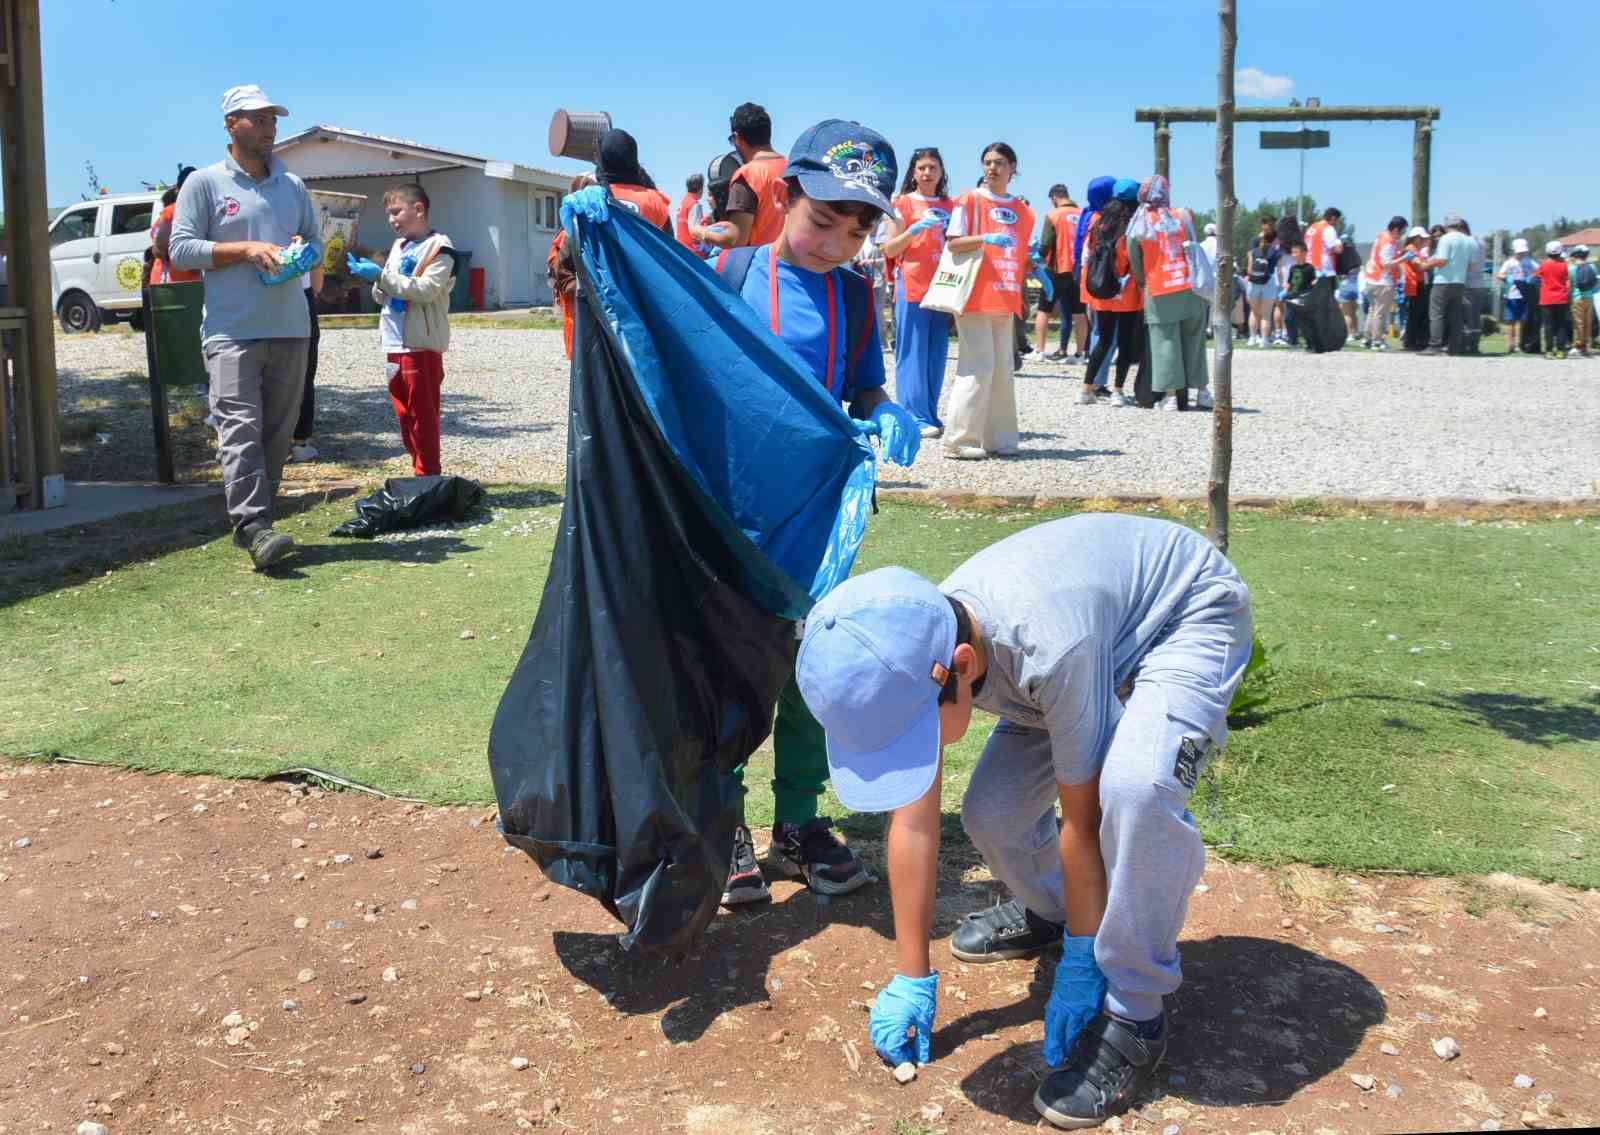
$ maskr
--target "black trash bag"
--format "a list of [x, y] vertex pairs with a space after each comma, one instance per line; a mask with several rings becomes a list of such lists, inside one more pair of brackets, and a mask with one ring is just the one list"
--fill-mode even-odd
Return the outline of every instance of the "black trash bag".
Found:
[[1349, 333], [1335, 295], [1335, 280], [1331, 277], [1322, 277], [1307, 292], [1286, 301], [1296, 311], [1296, 328], [1312, 352], [1319, 353], [1342, 350]]
[[[768, 736], [778, 696], [792, 675], [800, 622], [812, 603], [803, 581], [849, 568], [870, 506], [873, 458], [848, 419], [726, 284], [645, 223], [616, 208], [606, 223], [580, 223], [567, 237], [579, 254], [568, 434], [566, 492], [557, 541], [530, 638], [500, 702], [489, 737], [488, 756], [505, 840], [532, 856], [550, 880], [595, 898], [624, 925], [623, 946], [668, 955], [684, 954], [714, 917], [725, 885], [743, 793], [733, 773]], [[760, 460], [773, 438], [784, 461]]]
[[454, 475], [393, 478], [386, 479], [384, 487], [354, 504], [357, 516], [336, 527], [329, 535], [369, 539], [385, 532], [426, 526], [430, 522], [464, 519], [480, 503], [484, 495], [483, 486], [470, 479]]

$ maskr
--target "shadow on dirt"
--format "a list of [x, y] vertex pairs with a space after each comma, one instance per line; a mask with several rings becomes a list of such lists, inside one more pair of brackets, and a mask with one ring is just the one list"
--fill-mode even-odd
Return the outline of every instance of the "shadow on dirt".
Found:
[[[1169, 1096], [1209, 1107], [1249, 1107], [1277, 1105], [1342, 1066], [1358, 1048], [1366, 1032], [1385, 1018], [1385, 998], [1368, 979], [1347, 966], [1288, 943], [1244, 936], [1220, 936], [1182, 945], [1184, 985], [1167, 1000], [1171, 1042], [1153, 1097]], [[978, 1109], [1029, 1125], [1038, 1121], [1031, 1097], [1045, 1073], [1036, 1043], [1001, 1051], [961, 1080], [961, 1089]], [[1042, 1016], [1042, 984], [1037, 976], [1028, 1000], [1000, 1012], [985, 1014], [992, 1028]], [[958, 1020], [940, 1028], [934, 1051], [937, 1059], [941, 1039], [952, 1033], [964, 1040], [972, 1030]]]

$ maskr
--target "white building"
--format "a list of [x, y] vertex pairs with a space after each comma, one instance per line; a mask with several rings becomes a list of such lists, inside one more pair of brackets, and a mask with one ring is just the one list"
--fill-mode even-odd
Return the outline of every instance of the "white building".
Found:
[[407, 180], [421, 184], [431, 200], [430, 220], [436, 228], [449, 234], [456, 249], [471, 252], [470, 268], [484, 270], [484, 304], [487, 309], [553, 303], [546, 277], [546, 256], [558, 230], [558, 206], [571, 178], [567, 175], [426, 146], [416, 142], [320, 124], [277, 142], [274, 153], [311, 188], [364, 195], [368, 198], [357, 228], [357, 244], [385, 251], [393, 240], [382, 205], [383, 190]]

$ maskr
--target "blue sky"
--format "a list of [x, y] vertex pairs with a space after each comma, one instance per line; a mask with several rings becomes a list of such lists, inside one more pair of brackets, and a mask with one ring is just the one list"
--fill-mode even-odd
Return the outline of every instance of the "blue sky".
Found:
[[[903, 158], [922, 144], [941, 147], [956, 185], [975, 182], [984, 143], [1007, 139], [1021, 155], [1018, 189], [1040, 203], [1050, 183], [1062, 179], [1078, 194], [1094, 175], [1145, 176], [1152, 165], [1151, 128], [1132, 120], [1135, 105], [1215, 103], [1216, 19], [1207, 0], [1094, 6], [1035, 0], [941, 5], [909, 18], [904, 9], [788, 2], [744, 5], [749, 25], [735, 28], [724, 5], [474, 2], [199, 4], [160, 0], [50, 0], [43, 12], [48, 180], [53, 205], [76, 200], [86, 191], [85, 161], [113, 192], [138, 190], [140, 180], [171, 176], [178, 160], [204, 165], [222, 154], [219, 93], [237, 82], [257, 82], [294, 113], [280, 125], [280, 138], [318, 122], [395, 135], [465, 152], [563, 171], [581, 167], [548, 156], [545, 131], [554, 108], [604, 109], [639, 139], [643, 163], [674, 197], [688, 175], [725, 147], [728, 113], [747, 98], [770, 109], [780, 150], [810, 123], [825, 117], [855, 118], [885, 133]], [[1434, 104], [1442, 109], [1434, 144], [1432, 212], [1460, 211], [1478, 231], [1600, 213], [1600, 148], [1579, 93], [1598, 89], [1550, 56], [1527, 55], [1510, 67], [1505, 43], [1581, 45], [1580, 68], [1600, 26], [1600, 7], [1578, 4], [1354, 2], [1310, 23], [1306, 4], [1240, 0], [1238, 66], [1262, 72], [1274, 97], [1240, 98], [1241, 105], [1283, 105], [1289, 96], [1317, 96], [1326, 104]], [[1320, 203], [1340, 205], [1364, 236], [1410, 206], [1411, 125], [1332, 124], [1333, 149], [1308, 154], [1305, 187]], [[1237, 185], [1243, 203], [1295, 193], [1298, 154], [1259, 150], [1255, 125], [1237, 133]], [[1177, 126], [1171, 151], [1175, 199], [1202, 208], [1215, 204], [1211, 127]]]

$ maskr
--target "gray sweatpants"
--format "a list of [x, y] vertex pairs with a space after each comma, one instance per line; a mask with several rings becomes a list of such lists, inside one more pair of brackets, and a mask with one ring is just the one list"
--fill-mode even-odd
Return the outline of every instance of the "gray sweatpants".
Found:
[[[1095, 957], [1108, 981], [1107, 1010], [1131, 1020], [1146, 1020], [1162, 1012], [1162, 999], [1182, 982], [1177, 941], [1185, 919], [1188, 899], [1204, 868], [1204, 846], [1186, 803], [1204, 766], [1226, 740], [1226, 711], [1249, 659], [1252, 624], [1248, 592], [1231, 566], [1219, 554], [1134, 671], [1132, 685], [1099, 770], [1100, 846], [1108, 880], [1108, 905], [1095, 939]], [[1040, 916], [1058, 922], [1066, 918], [1059, 844], [1057, 779], [1048, 732], [1000, 720], [972, 774], [962, 807], [963, 826], [993, 873], [1020, 902]]]
[[215, 340], [205, 343], [203, 351], [210, 382], [210, 405], [217, 422], [227, 512], [235, 530], [254, 520], [271, 520], [272, 502], [289, 451], [303, 393], [309, 339], [302, 338], [277, 338], [233, 341]]

